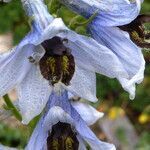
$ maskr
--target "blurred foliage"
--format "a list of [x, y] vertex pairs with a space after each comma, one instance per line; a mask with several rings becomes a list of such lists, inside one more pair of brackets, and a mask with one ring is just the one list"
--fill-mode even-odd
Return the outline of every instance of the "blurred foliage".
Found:
[[[98, 108], [105, 110], [103, 107], [105, 103], [107, 105], [107, 109], [113, 111], [115, 116], [114, 110], [111, 110], [112, 107], [118, 108], [122, 108], [128, 116], [134, 125], [138, 133], [141, 137], [137, 146], [138, 150], [146, 150], [150, 149], [149, 147], [150, 141], [150, 133], [146, 132], [149, 128], [148, 125], [149, 121], [144, 120], [150, 120], [144, 117], [140, 119], [141, 115], [146, 114], [149, 119], [150, 103], [149, 104], [150, 96], [150, 53], [144, 52], [146, 63], [145, 78], [143, 83], [137, 86], [137, 92], [136, 97], [134, 101], [129, 100], [128, 95], [121, 87], [117, 80], [108, 78], [101, 75], [97, 75], [97, 96], [101, 101], [93, 105]], [[29, 30], [29, 26], [27, 21], [28, 21], [25, 15], [19, 0], [13, 0], [10, 4], [0, 5], [0, 33], [12, 32], [14, 37], [14, 44], [18, 43], [24, 36]], [[50, 13], [55, 17], [61, 17], [64, 21], [65, 24], [78, 33], [82, 34], [87, 35], [86, 29], [86, 25], [83, 24], [86, 20], [82, 17], [72, 12], [66, 7], [59, 3], [59, 0], [45, 0], [48, 6]], [[23, 135], [21, 129], [12, 129], [0, 123], [0, 142], [7, 145], [12, 146], [18, 147], [19, 145], [22, 147], [25, 145], [27, 137]], [[145, 0], [144, 4], [143, 2], [141, 13], [150, 13], [150, 0]], [[35, 118], [36, 121], [32, 121], [29, 126], [30, 130], [35, 126], [35, 122], [39, 119]], [[118, 128], [118, 136], [123, 139], [123, 131]], [[150, 25], [146, 27], [150, 30]], [[82, 25], [77, 24], [82, 22]], [[18, 143], [15, 146], [14, 143]]]
[[28, 19], [26, 18], [23, 10], [21, 4], [20, 0], [13, 0], [13, 1], [9, 3], [4, 5], [0, 5], [0, 33], [11, 32], [13, 33], [14, 37], [14, 43], [18, 43], [23, 37], [27, 32], [29, 29], [28, 25], [26, 20]]
[[150, 134], [146, 132], [143, 132], [140, 137], [139, 142], [137, 146], [137, 150], [149, 150], [150, 148]]
[[142, 4], [142, 8], [141, 12], [144, 13], [150, 13], [150, 1], [148, 0], [144, 0], [144, 3]]
[[12, 147], [16, 147], [20, 148], [25, 146], [27, 141], [28, 133], [29, 132], [24, 132], [23, 128], [11, 128], [2, 123], [0, 123], [0, 143], [4, 145], [6, 145]]

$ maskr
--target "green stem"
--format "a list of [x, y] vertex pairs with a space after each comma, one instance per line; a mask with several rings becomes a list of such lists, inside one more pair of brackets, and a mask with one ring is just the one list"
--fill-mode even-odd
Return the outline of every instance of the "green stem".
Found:
[[20, 113], [19, 112], [10, 99], [8, 95], [9, 94], [7, 94], [3, 96], [5, 102], [8, 108], [9, 109], [10, 109], [16, 118], [20, 121], [22, 121], [22, 117]]
[[76, 25], [81, 26], [86, 26], [93, 21], [93, 20], [98, 14], [98, 9], [89, 19], [82, 23], [76, 23]]

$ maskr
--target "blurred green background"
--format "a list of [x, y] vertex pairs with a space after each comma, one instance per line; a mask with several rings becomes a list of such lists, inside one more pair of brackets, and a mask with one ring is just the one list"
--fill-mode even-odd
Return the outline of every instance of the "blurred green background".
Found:
[[[147, 51], [143, 51], [145, 57], [146, 63], [145, 79], [144, 79], [143, 83], [137, 86], [137, 92], [136, 97], [134, 101], [129, 100], [128, 95], [121, 87], [119, 83], [114, 79], [110, 79], [101, 75], [97, 75], [97, 95], [100, 100], [97, 104], [91, 104], [97, 108], [97, 109], [106, 113], [108, 118], [115, 119], [122, 114], [128, 118], [135, 129], [137, 135], [138, 135], [139, 139], [135, 149], [144, 150], [149, 150], [150, 148], [150, 88], [150, 53]], [[16, 45], [25, 35], [29, 30], [28, 20], [25, 15], [19, 0], [14, 0], [8, 4], [0, 4], [0, 35], [8, 33], [12, 33], [13, 37], [13, 44]], [[34, 126], [35, 121], [31, 122], [29, 126], [22, 126], [16, 121], [10, 123], [5, 120], [0, 119], [0, 143], [8, 146], [22, 148], [25, 146]], [[64, 22], [68, 25], [74, 30], [83, 34], [86, 34], [86, 29], [83, 27], [75, 27], [70, 23], [73, 19], [77, 15], [66, 8], [59, 3], [58, 0], [53, 1], [53, 5], [48, 2], [51, 0], [46, 0], [49, 6], [49, 10], [54, 16], [58, 16], [63, 18]], [[141, 13], [150, 13], [150, 0], [145, 0], [144, 4], [142, 5], [142, 9]], [[85, 19], [79, 16], [78, 20], [84, 21]], [[121, 140], [122, 133], [123, 132], [119, 132], [119, 137]], [[148, 25], [147, 28], [150, 28]]]

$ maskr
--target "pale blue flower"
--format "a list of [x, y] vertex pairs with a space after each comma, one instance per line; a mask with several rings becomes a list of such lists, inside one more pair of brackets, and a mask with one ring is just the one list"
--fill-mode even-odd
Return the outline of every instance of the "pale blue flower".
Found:
[[[58, 123], [66, 123], [70, 124], [73, 131], [75, 133], [79, 143], [79, 145], [78, 149], [81, 150], [86, 150], [86, 144], [87, 142], [90, 146], [92, 150], [115, 150], [115, 146], [114, 145], [103, 142], [98, 139], [83, 120], [84, 119], [82, 115], [78, 113], [71, 103], [70, 103], [68, 99], [67, 92], [65, 91], [62, 93], [56, 94], [55, 92], [51, 94], [50, 98], [47, 105], [47, 110], [45, 114], [42, 117], [36, 127], [32, 135], [26, 148], [26, 150], [47, 150], [47, 139], [49, 135], [53, 131], [52, 127]], [[80, 108], [82, 112], [82, 106]], [[87, 116], [84, 117], [88, 117], [88, 114]], [[92, 122], [92, 117], [91, 120]]]
[[60, 0], [60, 2], [61, 2], [70, 8], [74, 11], [78, 13], [87, 18], [88, 18], [97, 12], [98, 13], [94, 21], [95, 22], [99, 22], [97, 23], [101, 26], [118, 26], [122, 25], [127, 24], [133, 20], [137, 17], [140, 11], [141, 6], [141, 2], [144, 0], [132, 0], [134, 1], [126, 0]]
[[141, 2], [143, 2], [143, 0], [136, 0], [132, 1], [126, 0], [92, 0], [61, 0], [63, 4], [64, 4], [76, 12], [82, 15], [87, 18], [88, 18], [95, 13], [93, 12], [98, 12], [98, 14], [88, 26], [88, 30], [92, 37], [93, 38], [99, 43], [105, 46], [110, 49], [121, 63], [124, 69], [127, 72], [128, 76], [127, 78], [117, 77], [123, 88], [130, 93], [130, 99], [134, 99], [135, 95], [135, 84], [137, 83], [141, 83], [144, 77], [145, 62], [140, 48], [135, 45], [130, 39], [128, 33], [123, 31], [117, 27], [129, 23], [136, 18], [139, 14], [141, 6]]
[[[19, 108], [23, 118], [23, 123], [27, 123], [36, 116], [41, 113], [46, 104], [48, 100], [49, 96], [53, 89], [58, 90], [60, 86], [62, 86], [73, 94], [93, 102], [97, 101], [96, 94], [96, 79], [95, 74], [96, 72], [107, 76], [113, 78], [128, 78], [128, 73], [116, 55], [109, 49], [105, 46], [101, 45], [91, 38], [79, 35], [72, 31], [68, 29], [60, 18], [55, 19], [48, 13], [47, 8], [44, 4], [42, 0], [22, 0], [24, 6], [27, 13], [31, 18], [32, 22], [32, 31], [15, 47], [11, 51], [4, 53], [0, 55], [0, 96], [5, 95], [10, 89], [16, 88], [18, 94], [19, 100]], [[45, 53], [45, 50], [41, 44], [45, 40], [53, 38], [53, 37], [57, 36], [63, 39], [68, 39], [68, 42], [64, 44], [67, 48], [71, 49], [71, 53], [74, 57], [75, 61], [75, 71], [73, 76], [68, 86], [60, 82], [52, 87], [51, 83], [42, 76], [39, 66], [39, 62]], [[31, 57], [36, 62], [32, 63], [27, 59]]]

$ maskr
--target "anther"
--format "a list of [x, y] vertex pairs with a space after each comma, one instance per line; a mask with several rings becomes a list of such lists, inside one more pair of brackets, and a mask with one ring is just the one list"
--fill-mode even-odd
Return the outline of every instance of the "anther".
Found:
[[137, 18], [130, 23], [126, 25], [122, 26], [119, 26], [119, 28], [123, 30], [128, 32], [132, 41], [138, 46], [142, 48], [150, 48], [150, 43], [145, 40], [150, 38], [150, 33], [146, 31], [145, 32], [145, 28], [144, 24], [146, 23], [150, 23], [150, 15], [139, 15]]

